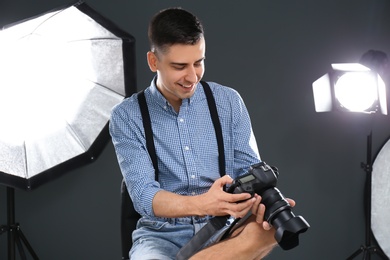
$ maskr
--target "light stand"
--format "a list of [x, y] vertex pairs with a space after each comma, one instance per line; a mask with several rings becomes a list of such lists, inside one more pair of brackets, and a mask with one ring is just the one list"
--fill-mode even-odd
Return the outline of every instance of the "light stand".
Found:
[[[387, 115], [386, 88], [385, 84], [380, 76], [376, 71], [357, 63], [341, 63], [337, 64], [332, 64], [332, 69], [313, 83], [313, 90], [316, 112], [324, 112], [335, 111], [371, 114], [379, 113]], [[366, 174], [364, 203], [365, 209], [365, 244], [363, 245], [350, 256], [346, 260], [351, 260], [363, 252], [363, 259], [371, 260], [371, 253], [377, 253], [382, 259], [389, 259], [378, 246], [372, 244], [371, 216], [372, 174], [372, 130], [367, 137], [367, 154], [366, 163], [361, 163], [361, 166], [364, 170]]]
[[365, 187], [366, 191], [364, 199], [365, 209], [365, 244], [363, 245], [350, 256], [346, 260], [351, 260], [358, 256], [358, 255], [363, 254], [363, 260], [371, 260], [371, 254], [377, 254], [383, 259], [389, 259], [378, 246], [372, 244], [371, 217], [371, 196], [372, 190], [371, 192], [372, 180], [372, 130], [367, 137], [367, 154], [366, 163], [361, 162], [361, 167], [365, 170], [366, 176]]
[[15, 260], [15, 245], [17, 245], [20, 256], [22, 260], [27, 260], [26, 255], [23, 249], [22, 241], [23, 242], [28, 251], [34, 260], [40, 260], [36, 254], [24, 235], [20, 227], [19, 223], [15, 223], [15, 189], [11, 187], [7, 187], [7, 225], [0, 226], [0, 234], [7, 232], [8, 234], [8, 260]]

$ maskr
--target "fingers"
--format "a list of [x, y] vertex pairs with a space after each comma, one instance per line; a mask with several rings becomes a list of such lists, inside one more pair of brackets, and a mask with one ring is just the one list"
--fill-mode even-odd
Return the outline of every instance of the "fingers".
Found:
[[222, 187], [227, 184], [232, 184], [233, 180], [230, 176], [226, 174], [227, 175], [225, 175], [222, 177], [216, 180], [215, 183], [218, 183], [219, 186]]
[[[258, 215], [259, 219], [260, 218], [262, 214], [264, 217], [265, 207], [262, 203], [261, 205], [261, 201], [262, 197], [257, 194], [255, 194], [256, 201], [255, 202], [252, 208], [252, 212], [254, 215]], [[288, 203], [289, 203], [291, 207], [293, 207], [297, 204], [296, 203], [293, 199], [287, 198], [286, 199]], [[260, 223], [259, 221], [258, 223]]]
[[[265, 205], [261, 203], [261, 199], [263, 198], [257, 194], [255, 194], [254, 198], [255, 200], [252, 207], [252, 214], [254, 215], [256, 223], [260, 225], [261, 225], [263, 230], [268, 231], [273, 229], [272, 225], [268, 223], [268, 222], [264, 220], [265, 211], [266, 209]], [[296, 203], [293, 199], [287, 198], [286, 199], [291, 206], [292, 207], [293, 207], [297, 204]]]
[[233, 180], [230, 176], [226, 175], [215, 181], [209, 191], [201, 195], [204, 202], [203, 205], [204, 210], [207, 215], [221, 216], [224, 215], [231, 215], [235, 217], [243, 217], [250, 209], [253, 204], [253, 201], [249, 200], [252, 196], [248, 193], [233, 194], [223, 191], [223, 186], [227, 184], [232, 184]]
[[261, 204], [261, 198], [260, 196], [256, 194], [255, 199], [256, 197], [256, 201], [254, 204], [252, 208], [252, 212], [255, 216], [256, 218], [256, 222], [261, 225], [262, 225], [263, 229], [267, 231], [272, 229], [272, 227], [268, 222], [264, 220], [265, 209], [266, 209], [264, 204]]
[[264, 222], [265, 206], [264, 204], [261, 204], [261, 198], [260, 196], [256, 194], [255, 198], [256, 200], [254, 203], [253, 207], [252, 205], [252, 214], [256, 216], [256, 222], [259, 223], [259, 224]]
[[251, 198], [244, 201], [238, 202], [240, 203], [234, 202], [225, 202], [225, 212], [230, 215], [235, 217], [236, 218], [241, 218], [245, 216], [251, 209], [254, 202], [255, 202], [255, 198]]
[[[229, 175], [225, 175], [214, 182], [208, 193], [208, 197], [213, 198], [213, 199], [208, 201], [215, 201], [209, 205], [211, 205], [209, 211], [214, 213], [211, 215], [220, 215], [227, 214], [231, 215], [235, 217], [243, 217], [250, 210], [256, 218], [256, 222], [260, 224], [263, 223], [263, 224], [267, 230], [270, 229], [270, 225], [264, 223], [265, 206], [261, 202], [261, 198], [259, 195], [255, 194], [251, 200], [251, 194], [247, 193], [234, 194], [225, 192], [224, 193], [222, 188], [226, 185], [233, 184], [233, 179]], [[295, 203], [294, 199], [286, 198], [287, 202], [293, 207], [297, 204]]]
[[291, 206], [292, 207], [293, 207], [297, 204], [296, 203], [293, 199], [287, 198], [286, 199]]
[[272, 229], [272, 227], [267, 221], [263, 221], [262, 225], [263, 225], [264, 230], [268, 231], [268, 230]]
[[[231, 193], [224, 193], [224, 197], [223, 198], [226, 202], [231, 203], [238, 203], [244, 201], [245, 201], [251, 198], [251, 195], [248, 193], [233, 194]], [[233, 179], [228, 175], [224, 175], [224, 176], [216, 180], [213, 185], [217, 186], [220, 191], [224, 185], [225, 186], [227, 184], [231, 184], [233, 183]]]

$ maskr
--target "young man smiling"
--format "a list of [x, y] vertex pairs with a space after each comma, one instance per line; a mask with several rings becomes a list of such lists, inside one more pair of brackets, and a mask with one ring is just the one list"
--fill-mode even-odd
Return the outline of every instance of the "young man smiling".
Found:
[[[200, 81], [203, 77], [206, 46], [203, 28], [197, 17], [180, 8], [170, 8], [157, 13], [149, 24], [150, 51], [146, 54], [149, 67], [156, 75], [144, 92], [149, 110], [158, 165], [158, 180], [155, 179], [155, 169], [147, 149], [146, 140], [139, 104], [139, 95], [134, 95], [124, 101], [113, 109], [110, 124], [110, 131], [122, 173], [135, 208], [142, 215], [133, 234], [133, 246], [129, 253], [132, 260], [145, 259], [174, 259], [177, 253], [211, 217], [229, 215], [240, 218], [250, 211], [254, 214], [242, 228], [238, 230], [228, 239], [202, 250], [190, 259], [260, 259], [275, 247], [274, 230], [263, 220], [265, 207], [261, 202], [261, 197], [256, 195], [252, 198], [248, 193], [234, 194], [224, 192], [223, 187], [232, 183], [233, 179], [246, 172], [252, 164], [261, 162], [247, 109], [238, 93], [232, 89], [213, 82], [208, 82], [215, 101], [222, 130], [226, 168], [220, 174], [218, 144], [204, 89]], [[294, 201], [290, 200], [290, 204], [295, 205]]]
[[157, 73], [156, 85], [161, 93], [174, 108], [178, 113], [183, 99], [189, 99], [194, 94], [196, 87], [204, 73], [204, 69], [205, 51], [206, 47], [204, 38], [202, 37], [194, 44], [179, 44], [173, 45], [168, 48], [159, 49], [155, 47], [147, 53], [147, 58], [149, 66], [152, 71]]

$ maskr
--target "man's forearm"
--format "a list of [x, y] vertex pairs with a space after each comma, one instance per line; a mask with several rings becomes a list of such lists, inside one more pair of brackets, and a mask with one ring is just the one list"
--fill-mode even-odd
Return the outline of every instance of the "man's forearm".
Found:
[[198, 216], [203, 215], [199, 196], [185, 196], [176, 194], [166, 191], [158, 191], [153, 199], [153, 210], [155, 215], [161, 217], [175, 218], [179, 217], [192, 216]]

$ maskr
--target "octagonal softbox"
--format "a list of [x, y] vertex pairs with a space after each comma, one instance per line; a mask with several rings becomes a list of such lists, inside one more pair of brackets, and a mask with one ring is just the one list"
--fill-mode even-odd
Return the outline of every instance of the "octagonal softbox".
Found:
[[98, 156], [109, 140], [108, 125], [111, 108], [136, 91], [135, 62], [135, 40], [133, 36], [117, 27], [117, 26], [94, 10], [84, 2], [78, 2], [11, 25], [0, 30], [0, 123], [0, 183], [12, 187], [27, 189], [32, 189], [75, 168], [91, 162]]

